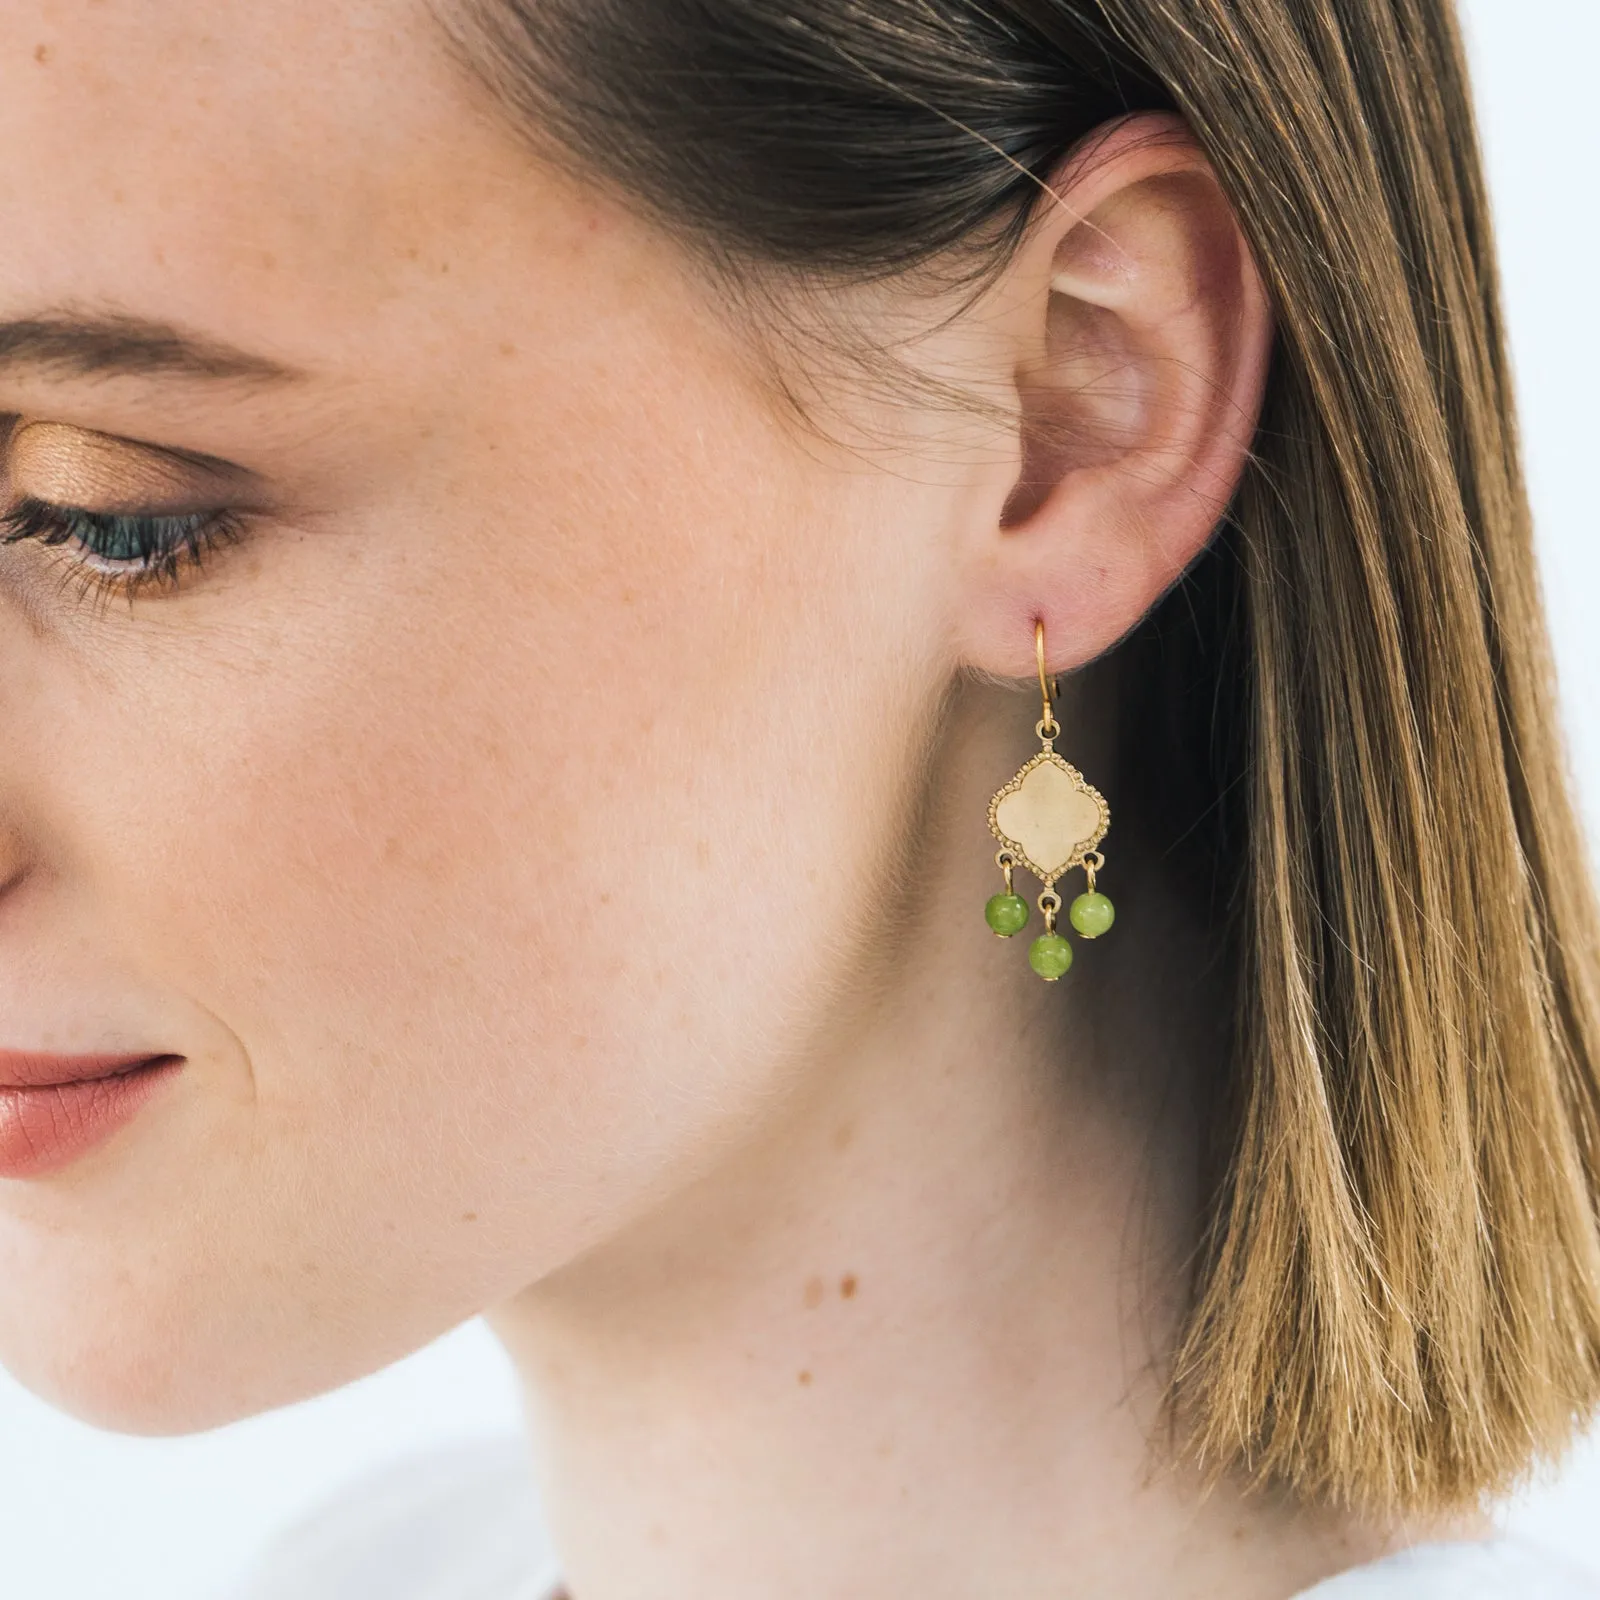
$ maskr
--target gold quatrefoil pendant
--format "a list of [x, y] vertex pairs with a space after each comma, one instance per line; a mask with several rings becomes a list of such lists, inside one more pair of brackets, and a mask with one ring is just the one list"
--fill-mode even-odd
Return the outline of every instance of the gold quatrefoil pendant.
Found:
[[1109, 829], [1110, 813], [1106, 799], [1063, 757], [1047, 747], [1035, 755], [991, 799], [988, 816], [992, 834], [1048, 889], [1062, 874], [1084, 863]]

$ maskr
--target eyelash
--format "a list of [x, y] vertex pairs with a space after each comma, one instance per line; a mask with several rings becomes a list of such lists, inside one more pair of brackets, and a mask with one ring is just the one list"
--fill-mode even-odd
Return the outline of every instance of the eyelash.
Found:
[[[150, 589], [176, 589], [188, 571], [197, 571], [211, 553], [238, 540], [244, 532], [243, 518], [227, 509], [177, 514], [95, 512], [24, 497], [0, 515], [0, 546], [30, 540], [49, 547], [73, 545], [84, 554], [70, 558], [69, 577], [87, 593], [130, 597]], [[87, 555], [117, 564], [102, 567], [86, 559]], [[134, 552], [118, 558], [104, 554], [107, 549]]]

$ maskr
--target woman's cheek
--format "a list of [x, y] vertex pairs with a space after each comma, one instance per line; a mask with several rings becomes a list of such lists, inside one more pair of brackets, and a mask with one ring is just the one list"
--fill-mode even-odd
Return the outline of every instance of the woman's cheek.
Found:
[[[27, 1229], [11, 1238], [11, 1281], [30, 1296], [0, 1354], [69, 1409], [134, 1429], [200, 1426], [317, 1391], [399, 1356], [617, 1231], [755, 1127], [784, 1084], [785, 1043], [848, 978], [894, 795], [884, 743], [913, 737], [904, 681], [871, 617], [876, 536], [845, 504], [798, 525], [775, 483], [770, 507], [757, 496], [640, 519], [636, 492], [597, 513], [559, 571], [539, 537], [445, 550], [434, 527], [391, 515], [378, 536], [325, 545], [301, 538], [262, 556], [254, 608], [224, 610], [187, 640], [175, 623], [122, 702], [102, 705], [82, 734], [96, 755], [65, 796], [95, 864], [97, 930], [137, 951], [143, 981], [183, 1000], [168, 1047], [194, 1054], [179, 1090], [52, 1211], [52, 1251]], [[576, 508], [547, 503], [550, 526], [575, 526]]]

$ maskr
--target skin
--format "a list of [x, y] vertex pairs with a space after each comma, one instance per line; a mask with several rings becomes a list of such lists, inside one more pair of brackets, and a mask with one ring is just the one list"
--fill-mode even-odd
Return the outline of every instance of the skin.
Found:
[[[780, 403], [764, 353], [674, 241], [533, 158], [450, 63], [429, 17], [394, 5], [18, 0], [0, 31], [0, 321], [89, 313], [150, 319], [298, 376], [84, 372], [22, 360], [0, 368], [6, 492], [112, 509], [236, 510], [244, 535], [172, 587], [117, 598], [86, 590], [69, 548], [0, 547], [0, 1046], [181, 1053], [186, 1066], [127, 1128], [62, 1172], [0, 1183], [0, 1360], [41, 1395], [108, 1428], [158, 1433], [207, 1427], [352, 1380], [486, 1309], [526, 1380], [532, 1443], [576, 1597], [1283, 1595], [1420, 1531], [1370, 1528], [1199, 1481], [1164, 1451], [1156, 1409], [1196, 1215], [1187, 1079], [1211, 1033], [1203, 948], [1151, 865], [1107, 851], [1118, 929], [1050, 987], [978, 915], [997, 882], [984, 807], [1034, 745], [1033, 618], [1044, 618], [1052, 672], [1080, 667], [1115, 644], [1202, 549], [1239, 474], [1259, 400], [1272, 328], [1258, 279], [1199, 150], [1166, 118], [1117, 126], [1061, 167], [1024, 249], [978, 308], [909, 346], [908, 359], [991, 402], [965, 413], [813, 371], [809, 423]], [[902, 288], [840, 297], [839, 308], [881, 334], [934, 327], [941, 307]], [[1111, 731], [1069, 679], [1062, 748], [1093, 779]]]

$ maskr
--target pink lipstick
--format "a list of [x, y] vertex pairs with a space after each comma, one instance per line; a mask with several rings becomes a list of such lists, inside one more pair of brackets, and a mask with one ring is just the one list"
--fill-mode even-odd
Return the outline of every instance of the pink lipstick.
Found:
[[181, 1055], [60, 1055], [0, 1049], [0, 1179], [38, 1177], [66, 1166], [131, 1120], [151, 1093], [183, 1066]]

